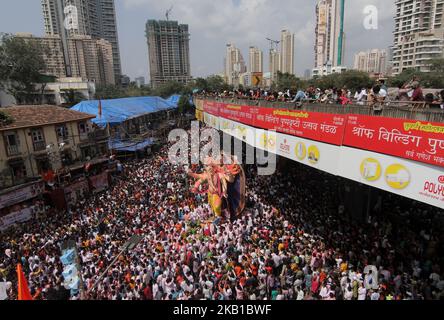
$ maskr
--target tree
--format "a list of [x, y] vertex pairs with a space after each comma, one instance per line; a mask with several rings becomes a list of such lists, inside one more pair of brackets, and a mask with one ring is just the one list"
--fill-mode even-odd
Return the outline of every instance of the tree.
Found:
[[86, 97], [81, 92], [71, 89], [67, 90], [64, 90], [61, 92], [62, 96], [65, 100], [65, 106], [69, 108], [83, 101], [84, 100], [86, 100]]
[[412, 68], [404, 70], [403, 72], [393, 77], [389, 78], [388, 85], [396, 87], [400, 87], [412, 80], [414, 76], [417, 78], [421, 86], [425, 88], [444, 88], [444, 78], [442, 75], [444, 71], [444, 59], [436, 59], [430, 61], [430, 72], [422, 72]]
[[180, 114], [184, 114], [192, 109], [192, 105], [190, 103], [190, 97], [186, 95], [182, 95], [179, 100], [178, 103], [178, 110]]
[[208, 89], [208, 83], [207, 79], [201, 78], [200, 77], [195, 79], [194, 80], [192, 84], [193, 88], [199, 90], [203, 90], [207, 91]]
[[285, 90], [289, 89], [294, 90], [300, 89], [303, 85], [303, 82], [298, 78], [294, 75], [289, 73], [283, 73], [279, 71], [277, 73], [277, 81], [276, 86], [278, 90]]
[[318, 77], [305, 82], [307, 83], [305, 84], [314, 86], [323, 90], [327, 89], [336, 88], [344, 88], [344, 87], [353, 91], [359, 90], [363, 88], [368, 88], [373, 86], [374, 82], [367, 73], [354, 70], [350, 70], [345, 72], [336, 74], [331, 74], [326, 76]]
[[338, 80], [338, 84], [337, 87], [340, 88], [345, 87], [350, 90], [355, 91], [359, 90], [363, 88], [369, 88], [373, 86], [375, 82], [369, 77], [368, 73], [354, 70], [349, 70], [337, 76]]
[[439, 58], [441, 59], [434, 59], [429, 62], [430, 71], [433, 73], [439, 73], [442, 75], [444, 72], [444, 58]]
[[14, 121], [12, 117], [8, 114], [0, 110], [0, 127], [11, 124]]
[[176, 81], [170, 81], [163, 84], [154, 90], [153, 94], [157, 96], [159, 96], [163, 98], [167, 98], [174, 94], [179, 94], [183, 92], [185, 88], [183, 84]]
[[415, 70], [416, 69], [410, 68], [412, 69], [407, 69], [398, 75], [395, 76], [388, 79], [387, 84], [390, 86], [395, 87], [399, 87], [403, 86], [407, 82], [411, 81], [414, 76], [420, 76], [421, 74], [420, 72]]
[[35, 91], [35, 84], [42, 82], [42, 73], [44, 73], [46, 66], [43, 56], [45, 51], [39, 43], [34, 41], [27, 41], [24, 39], [7, 34], [0, 34], [0, 85], [6, 89], [10, 94], [14, 96], [19, 104], [24, 103], [29, 100]]
[[213, 75], [206, 78], [197, 78], [192, 81], [187, 87], [191, 88], [190, 94], [195, 90], [210, 92], [220, 92], [225, 90], [229, 91], [233, 91], [234, 87], [227, 84], [221, 76], [217, 75]]
[[95, 95], [96, 99], [104, 100], [105, 99], [115, 99], [120, 98], [127, 97], [126, 92], [121, 88], [117, 86], [113, 85], [105, 85], [101, 86], [97, 86]]

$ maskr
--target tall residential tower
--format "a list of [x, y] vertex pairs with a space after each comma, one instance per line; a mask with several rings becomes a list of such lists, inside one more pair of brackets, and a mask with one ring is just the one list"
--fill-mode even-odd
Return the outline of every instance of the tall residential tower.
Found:
[[252, 73], [262, 73], [263, 71], [263, 53], [261, 50], [256, 47], [250, 47], [249, 50], [249, 72]]
[[151, 86], [155, 88], [164, 83], [170, 81], [177, 81], [185, 84], [191, 81], [189, 42], [190, 35], [188, 25], [180, 24], [176, 21], [148, 20], [146, 27], [146, 35], [148, 44]]
[[316, 24], [315, 61], [315, 67], [313, 71], [313, 76], [320, 76], [342, 71], [344, 70], [345, 40], [344, 23], [345, 5], [345, 0], [320, 0], [316, 7], [316, 14], [317, 20]]
[[295, 37], [294, 34], [287, 30], [283, 30], [281, 33], [281, 47], [280, 72], [285, 73], [294, 74], [294, 41]]
[[429, 66], [430, 60], [438, 58], [444, 58], [444, 0], [396, 0], [396, 5], [395, 26], [392, 64], [393, 68], [392, 73], [396, 75], [407, 69], [412, 68], [424, 72], [430, 71]]
[[247, 72], [247, 68], [243, 57], [241, 51], [232, 44], [227, 44], [226, 49], [226, 54], [224, 62], [225, 62], [225, 69], [224, 73], [226, 84], [237, 86], [240, 84], [240, 75]]
[[374, 49], [364, 52], [360, 52], [355, 55], [354, 64], [354, 69], [360, 71], [376, 74], [381, 74], [385, 75], [387, 72], [387, 54], [386, 50]]
[[[67, 55], [67, 38], [74, 36], [89, 36], [95, 39], [104, 39], [111, 43], [112, 47], [113, 64], [115, 80], [118, 84], [122, 72], [117, 27], [115, 8], [114, 0], [41, 0], [46, 34], [50, 36], [58, 35], [61, 37], [64, 47], [64, 54]], [[71, 59], [67, 56], [64, 60], [68, 63]], [[70, 73], [70, 66], [67, 64], [68, 73]]]

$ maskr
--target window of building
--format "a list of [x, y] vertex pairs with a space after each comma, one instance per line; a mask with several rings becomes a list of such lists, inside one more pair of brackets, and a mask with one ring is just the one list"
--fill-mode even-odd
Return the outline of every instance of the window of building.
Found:
[[31, 132], [32, 139], [33, 143], [34, 151], [41, 151], [46, 149], [45, 138], [44, 140], [43, 130], [39, 128], [37, 129], [33, 129]]
[[26, 167], [23, 162], [20, 162], [12, 164], [10, 166], [12, 170], [14, 181], [17, 182], [24, 181], [22, 180], [26, 179], [27, 175]]
[[9, 132], [7, 133], [6, 133], [4, 137], [5, 137], [7, 152], [9, 156], [17, 155], [20, 154], [20, 145], [19, 136], [14, 132]]
[[59, 143], [63, 142], [67, 143], [69, 142], [68, 140], [69, 136], [68, 129], [66, 125], [67, 124], [63, 124], [63, 125], [56, 126], [56, 132], [58, 140]]
[[79, 123], [79, 130], [80, 134], [85, 134], [89, 132], [89, 127], [86, 122], [83, 122]]
[[40, 174], [46, 172], [51, 169], [52, 166], [51, 165], [48, 158], [46, 157], [44, 158], [42, 158], [36, 159], [37, 170]]

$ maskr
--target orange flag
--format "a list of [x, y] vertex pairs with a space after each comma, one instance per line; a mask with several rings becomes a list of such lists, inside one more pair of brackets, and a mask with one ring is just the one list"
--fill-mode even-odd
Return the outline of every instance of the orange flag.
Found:
[[21, 264], [17, 264], [18, 288], [18, 300], [33, 300], [28, 286], [26, 278], [23, 272]]
[[98, 109], [99, 117], [100, 119], [102, 116], [102, 103], [100, 99], [99, 101]]

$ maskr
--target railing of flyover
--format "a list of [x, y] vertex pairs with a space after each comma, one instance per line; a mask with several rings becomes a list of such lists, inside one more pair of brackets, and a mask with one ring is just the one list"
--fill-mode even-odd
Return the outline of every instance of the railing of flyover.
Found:
[[234, 104], [272, 108], [291, 109], [297, 109], [306, 111], [341, 114], [351, 114], [370, 115], [394, 118], [411, 119], [422, 121], [437, 122], [444, 122], [444, 110], [436, 108], [430, 108], [426, 103], [422, 102], [396, 101], [387, 101], [379, 105], [375, 111], [374, 106], [366, 102], [360, 105], [356, 104], [341, 105], [332, 103], [320, 103], [316, 101], [310, 100], [295, 103], [289, 102], [274, 102], [263, 100], [256, 100], [233, 98], [224, 98], [209, 96], [195, 96], [195, 99], [215, 101]]

